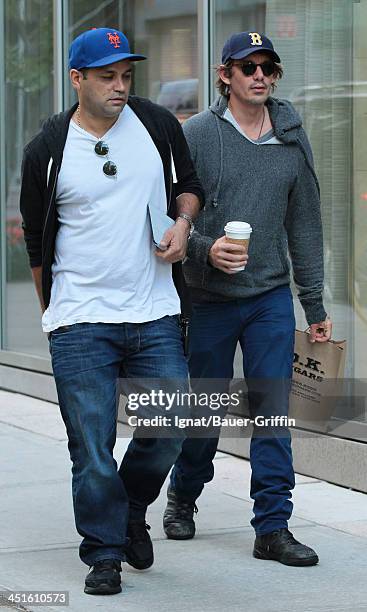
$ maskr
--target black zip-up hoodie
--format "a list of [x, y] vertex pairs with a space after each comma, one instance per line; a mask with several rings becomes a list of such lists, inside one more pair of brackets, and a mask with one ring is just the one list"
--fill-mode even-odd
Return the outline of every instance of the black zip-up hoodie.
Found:
[[[50, 301], [52, 280], [51, 266], [54, 260], [55, 241], [58, 228], [58, 219], [56, 201], [56, 188], [71, 117], [77, 108], [76, 103], [72, 108], [48, 119], [41, 130], [24, 149], [20, 203], [25, 241], [31, 267], [42, 266], [42, 292], [46, 309]], [[167, 200], [167, 214], [174, 219], [176, 215], [176, 197], [183, 193], [192, 193], [198, 196], [203, 206], [203, 191], [192, 163], [189, 150], [180, 125], [176, 118], [164, 108], [146, 99], [135, 96], [129, 96], [128, 104], [147, 129], [162, 159]], [[173, 278], [181, 301], [181, 311], [184, 316], [188, 316], [190, 309], [189, 295], [183, 278], [181, 261], [172, 265]], [[122, 142], [120, 146], [128, 146], [127, 142]], [[174, 167], [176, 176], [173, 176], [172, 167]]]

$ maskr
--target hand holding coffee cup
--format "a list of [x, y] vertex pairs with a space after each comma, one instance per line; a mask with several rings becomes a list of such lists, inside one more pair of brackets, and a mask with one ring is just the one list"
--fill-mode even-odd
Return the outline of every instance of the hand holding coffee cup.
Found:
[[211, 265], [228, 274], [234, 274], [244, 269], [248, 259], [247, 253], [249, 240], [252, 229], [249, 224], [241, 222], [231, 222], [226, 225], [225, 229], [226, 235], [218, 239], [211, 247], [208, 258]]
[[[247, 255], [250, 238], [252, 231], [251, 225], [245, 222], [235, 221], [227, 223], [224, 229], [226, 236], [226, 241], [232, 244], [242, 245], [245, 249]], [[239, 272], [245, 269], [245, 265], [231, 269], [235, 272]]]

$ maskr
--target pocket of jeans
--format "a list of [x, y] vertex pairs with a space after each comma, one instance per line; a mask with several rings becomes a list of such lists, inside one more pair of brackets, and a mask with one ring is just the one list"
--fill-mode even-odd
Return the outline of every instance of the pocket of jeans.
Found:
[[50, 332], [50, 341], [60, 339], [60, 343], [62, 338], [68, 338], [70, 342], [72, 337], [74, 339], [79, 337], [83, 329], [84, 323], [76, 323], [69, 325], [61, 326]]
[[75, 323], [68, 325], [61, 326], [57, 328], [51, 332], [51, 335], [63, 335], [69, 332], [75, 331], [79, 331], [101, 324], [94, 324], [82, 322], [78, 323]]
[[178, 314], [174, 314], [176, 315], [166, 315], [161, 319], [164, 320], [174, 322], [177, 327], [181, 328], [180, 319], [180, 315]]
[[51, 335], [57, 335], [65, 333], [70, 330], [72, 326], [71, 325], [67, 325], [65, 326], [61, 326], [57, 328], [54, 330], [52, 330]]
[[52, 360], [52, 364], [55, 378], [62, 375], [71, 373], [80, 369], [83, 355], [88, 355], [90, 351], [90, 344], [88, 334], [83, 333], [79, 326], [82, 324], [71, 324], [73, 325], [61, 326], [50, 333], [50, 352]]

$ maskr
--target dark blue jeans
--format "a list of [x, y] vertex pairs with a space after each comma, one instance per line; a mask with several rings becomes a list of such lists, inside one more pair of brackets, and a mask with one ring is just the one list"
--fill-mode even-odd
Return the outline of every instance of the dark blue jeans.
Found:
[[58, 329], [51, 333], [50, 348], [61, 413], [67, 430], [69, 451], [72, 462], [72, 491], [76, 528], [83, 539], [79, 552], [81, 560], [90, 566], [99, 559], [110, 558], [125, 560], [126, 532], [130, 512], [130, 519], [145, 519], [146, 507], [157, 498], [163, 483], [181, 449], [183, 436], [158, 438], [140, 437], [137, 427], [118, 471], [113, 455], [115, 442], [120, 378], [139, 379], [139, 385], [143, 385], [145, 379], [174, 379], [175, 392], [179, 381], [183, 392], [188, 390], [188, 370], [183, 348], [178, 316], [167, 316], [158, 320], [142, 324], [124, 323], [120, 324], [82, 323]]
[[[288, 399], [293, 359], [295, 323], [291, 291], [287, 285], [252, 298], [240, 299], [224, 303], [207, 303], [195, 304], [190, 329], [189, 371], [192, 379], [223, 379], [221, 391], [226, 392], [233, 375], [233, 365], [236, 346], [239, 341], [243, 354], [243, 371], [248, 384], [250, 413], [252, 418], [258, 416], [285, 416], [288, 412]], [[292, 512], [291, 491], [295, 485], [289, 429], [282, 427], [255, 428], [250, 447], [250, 457], [252, 472], [250, 495], [254, 501], [254, 517], [251, 522], [257, 534], [263, 534], [286, 526]], [[205, 439], [187, 437], [171, 475], [171, 485], [181, 495], [193, 501], [200, 495], [206, 482], [210, 481], [214, 475], [213, 459], [217, 448], [218, 437]]]

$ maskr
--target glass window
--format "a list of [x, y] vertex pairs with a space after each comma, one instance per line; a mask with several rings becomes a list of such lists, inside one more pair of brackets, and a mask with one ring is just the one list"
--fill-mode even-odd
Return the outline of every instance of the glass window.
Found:
[[[212, 64], [219, 62], [224, 41], [231, 33], [245, 30], [265, 32], [272, 40], [284, 66], [284, 76], [274, 95], [291, 100], [301, 115], [313, 149], [316, 169], [320, 181], [324, 235], [325, 277], [325, 306], [334, 323], [333, 338], [348, 340], [346, 377], [367, 377], [367, 354], [365, 348], [367, 340], [367, 159], [365, 143], [367, 134], [367, 120], [365, 109], [367, 98], [367, 51], [365, 31], [367, 16], [367, 0], [352, 2], [348, 0], [298, 0], [264, 1], [238, 0], [216, 0]], [[298, 327], [304, 330], [307, 326], [299, 300], [294, 299]], [[365, 415], [359, 416], [358, 420], [365, 421]], [[213, 86], [212, 97], [217, 95]]]
[[350, 281], [353, 298], [352, 305], [353, 309], [354, 339], [355, 377], [367, 379], [367, 223], [367, 116], [366, 112], [367, 100], [367, 39], [366, 35], [367, 13], [367, 0], [362, 0], [358, 3], [353, 3], [353, 41], [351, 82], [346, 84], [347, 95], [352, 106], [351, 131], [351, 137], [353, 145], [353, 153], [350, 159], [353, 163], [352, 182], [352, 204], [351, 218], [353, 225], [353, 232], [350, 257], [345, 265], [350, 271]]
[[[48, 357], [48, 342], [41, 330], [40, 309], [32, 280], [22, 234], [19, 210], [19, 197], [22, 151], [24, 145], [37, 133], [45, 119], [54, 113], [54, 55], [55, 41], [53, 3], [46, 0], [4, 0], [5, 32], [5, 141], [13, 145], [6, 148], [6, 180], [5, 195], [6, 223], [3, 229], [6, 245], [6, 281], [4, 335], [2, 348]], [[136, 66], [134, 91], [140, 95], [149, 97], [170, 109], [181, 120], [197, 112], [198, 67], [197, 56], [197, 4], [195, 0], [188, 0], [183, 7], [180, 1], [122, 0], [106, 0], [102, 2], [94, 0], [68, 0], [64, 4], [64, 39], [68, 45], [81, 32], [93, 27], [111, 26], [121, 29], [127, 34], [132, 48], [148, 55], [148, 61]], [[66, 74], [64, 98], [68, 108], [76, 99]], [[67, 69], [67, 56], [63, 61]]]
[[5, 143], [5, 199], [6, 221], [4, 229], [6, 244], [6, 271], [5, 316], [3, 348], [21, 352], [48, 356], [48, 344], [41, 330], [39, 302], [34, 289], [23, 239], [19, 209], [19, 197], [22, 154], [24, 145], [37, 133], [43, 122], [53, 111], [53, 3], [46, 0], [4, 0], [5, 30]]
[[[133, 0], [104, 2], [69, 0], [68, 5], [69, 36], [68, 45], [75, 36], [90, 28], [110, 26], [122, 30], [128, 37], [132, 50], [146, 55], [149, 60], [135, 64], [133, 92], [157, 102], [172, 111], [182, 121], [198, 111], [197, 4], [196, 0], [187, 0], [184, 4], [179, 0]], [[75, 95], [69, 86], [69, 104], [75, 101]]]

